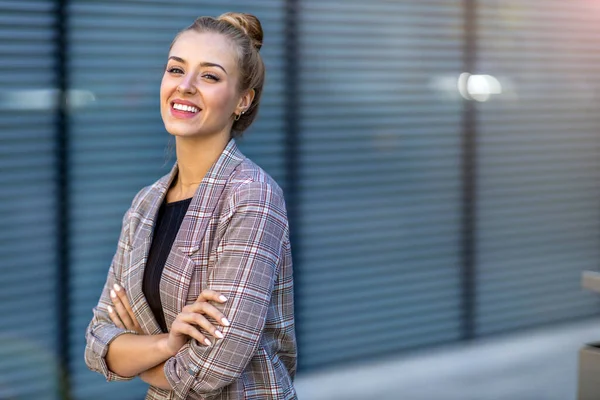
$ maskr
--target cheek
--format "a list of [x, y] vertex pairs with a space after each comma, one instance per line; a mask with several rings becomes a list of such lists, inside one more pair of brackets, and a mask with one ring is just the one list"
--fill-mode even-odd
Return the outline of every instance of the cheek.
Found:
[[163, 78], [161, 81], [160, 89], [160, 93], [161, 103], [167, 100], [172, 92], [173, 90], [173, 86], [174, 86], [168, 76], [163, 76]]
[[236, 100], [235, 93], [227, 88], [219, 88], [214, 91], [212, 96], [214, 105], [216, 105], [222, 108], [224, 112], [228, 112], [235, 108]]
[[160, 108], [161, 112], [165, 111], [167, 107], [166, 106], [167, 102], [171, 95], [172, 91], [169, 85], [168, 86], [168, 81], [163, 78], [163, 79], [160, 86]]

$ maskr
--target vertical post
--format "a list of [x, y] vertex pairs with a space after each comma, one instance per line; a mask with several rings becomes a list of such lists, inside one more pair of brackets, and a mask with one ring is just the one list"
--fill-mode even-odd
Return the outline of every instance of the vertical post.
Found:
[[[290, 228], [290, 240], [292, 245], [294, 266], [295, 296], [295, 303], [297, 311], [302, 288], [300, 259], [302, 248], [300, 243], [299, 226], [300, 222], [298, 182], [300, 178], [299, 169], [299, 129], [298, 110], [300, 105], [299, 94], [299, 69], [298, 64], [300, 59], [299, 54], [298, 21], [299, 13], [298, 0], [285, 0], [285, 125], [286, 129], [285, 136], [286, 198]], [[298, 335], [298, 347], [302, 347], [302, 336]], [[297, 325], [298, 323], [298, 313], [295, 313]]]
[[[462, 179], [463, 183], [462, 232], [462, 263], [463, 267], [462, 282], [462, 340], [472, 340], [476, 334], [476, 239], [475, 235], [476, 229], [476, 130], [476, 113], [475, 102], [471, 100], [463, 100], [464, 105], [462, 119], [463, 130], [462, 145], [463, 160]], [[477, 37], [476, 14], [476, 0], [463, 0], [464, 14], [463, 65], [463, 72], [474, 73], [476, 66]]]
[[56, 172], [57, 190], [57, 258], [56, 291], [58, 335], [57, 340], [57, 351], [60, 368], [59, 373], [59, 390], [58, 399], [70, 399], [69, 356], [70, 328], [69, 317], [70, 307], [69, 296], [70, 261], [69, 254], [69, 231], [68, 227], [69, 207], [69, 181], [68, 177], [69, 159], [68, 105], [67, 100], [68, 87], [67, 42], [67, 0], [57, 0], [55, 11], [56, 52], [55, 65], [56, 87], [58, 92], [56, 110], [56, 150], [57, 168]]

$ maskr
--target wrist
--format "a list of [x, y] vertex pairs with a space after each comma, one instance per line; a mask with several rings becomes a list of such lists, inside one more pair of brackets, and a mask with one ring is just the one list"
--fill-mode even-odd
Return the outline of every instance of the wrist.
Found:
[[169, 338], [169, 334], [159, 334], [160, 337], [157, 342], [157, 351], [159, 351], [161, 355], [162, 354], [165, 359], [165, 360], [174, 356], [175, 356], [177, 352], [173, 352], [169, 347], [168, 338]]

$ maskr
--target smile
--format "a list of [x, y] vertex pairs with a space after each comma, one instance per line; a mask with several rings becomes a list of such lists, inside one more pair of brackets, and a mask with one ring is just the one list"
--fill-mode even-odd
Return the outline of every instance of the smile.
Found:
[[172, 107], [176, 110], [193, 113], [197, 113], [200, 111], [197, 107], [181, 104], [177, 103], [173, 103]]

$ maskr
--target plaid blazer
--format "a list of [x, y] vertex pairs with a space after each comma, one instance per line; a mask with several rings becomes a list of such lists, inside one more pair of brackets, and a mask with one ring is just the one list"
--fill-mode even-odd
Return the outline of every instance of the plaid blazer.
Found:
[[[208, 347], [200, 346], [192, 339], [173, 357], [166, 361], [164, 372], [173, 390], [165, 390], [151, 386], [145, 399], [296, 399], [293, 383], [296, 367], [296, 344], [294, 328], [292, 263], [287, 217], [282, 191], [273, 179], [241, 153], [232, 139], [217, 161], [207, 173], [192, 199], [166, 262], [160, 284], [160, 295], [166, 323], [169, 328], [184, 306], [193, 303], [205, 288], [216, 290], [229, 298], [225, 304], [217, 306], [231, 322], [230, 327], [221, 327], [225, 336]], [[177, 163], [170, 173], [138, 193], [125, 215], [116, 253], [110, 266], [105, 286], [86, 332], [85, 360], [90, 369], [102, 373], [108, 381], [133, 379], [119, 376], [107, 369], [105, 358], [109, 345], [118, 335], [135, 332], [120, 329], [111, 322], [106, 308], [111, 302], [108, 292], [115, 282], [124, 287], [133, 310], [144, 332], [149, 335], [162, 333], [142, 292], [142, 282], [157, 212], [177, 172]]]

